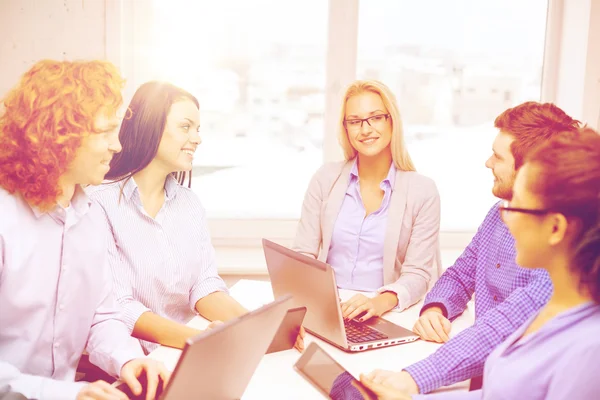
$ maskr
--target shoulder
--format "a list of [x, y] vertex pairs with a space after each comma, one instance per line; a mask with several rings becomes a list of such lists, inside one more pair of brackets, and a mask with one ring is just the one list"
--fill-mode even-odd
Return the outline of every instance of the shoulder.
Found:
[[329, 162], [324, 164], [317, 170], [313, 176], [313, 179], [316, 179], [320, 181], [329, 181], [337, 179], [340, 175], [344, 168], [352, 164], [353, 161], [340, 161], [336, 162]]
[[17, 222], [17, 216], [22, 206], [21, 202], [17, 196], [17, 195], [9, 193], [6, 189], [0, 187], [0, 235], [6, 232], [7, 233]]
[[99, 204], [104, 208], [117, 204], [121, 195], [121, 182], [112, 182], [114, 183], [103, 184], [96, 186], [90, 186], [85, 189], [87, 195], [95, 202]]
[[414, 171], [398, 171], [397, 174], [396, 188], [399, 188], [399, 182], [406, 182], [408, 186], [407, 195], [413, 199], [420, 203], [434, 199], [439, 199], [439, 193], [436, 185], [433, 179]]

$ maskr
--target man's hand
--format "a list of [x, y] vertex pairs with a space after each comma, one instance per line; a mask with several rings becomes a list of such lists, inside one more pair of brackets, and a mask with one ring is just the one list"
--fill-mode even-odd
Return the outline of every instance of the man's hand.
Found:
[[[364, 386], [372, 391], [376, 395], [378, 400], [411, 400], [411, 395], [403, 391], [381, 383], [378, 383], [372, 380], [361, 374], [360, 381]], [[373, 398], [361, 388], [357, 385], [355, 386], [366, 400]]]
[[159, 383], [159, 377], [162, 381], [162, 389], [164, 390], [170, 377], [170, 373], [166, 368], [163, 363], [149, 358], [139, 358], [127, 362], [121, 369], [120, 379], [128, 386], [134, 395], [140, 395], [143, 390], [142, 385], [138, 379], [145, 372], [145, 379], [147, 383], [146, 392], [146, 400], [154, 400], [157, 392], [157, 387]]
[[76, 400], [111, 400], [115, 399], [120, 400], [128, 400], [128, 397], [121, 391], [104, 381], [100, 380], [89, 384], [83, 387], [78, 394]]
[[304, 329], [303, 326], [300, 326], [300, 328], [294, 347], [296, 349], [300, 352], [302, 353], [304, 349], [304, 342], [305, 334], [306, 334]]
[[416, 383], [410, 374], [405, 371], [397, 372], [382, 370], [375, 370], [366, 375], [361, 375], [361, 382], [363, 377], [368, 381], [373, 383], [382, 385], [404, 393], [408, 395], [417, 394], [419, 393], [419, 389]]
[[449, 334], [451, 330], [451, 322], [443, 315], [442, 310], [438, 307], [431, 307], [424, 312], [414, 326], [412, 330], [424, 340], [440, 343], [446, 343], [449, 339]]
[[375, 316], [379, 317], [384, 313], [392, 309], [397, 303], [397, 297], [395, 293], [390, 292], [379, 293], [375, 298], [369, 298], [364, 295], [359, 293], [355, 295], [346, 302], [341, 303], [342, 314], [345, 319], [351, 320], [364, 313], [358, 320], [361, 322], [365, 321]]

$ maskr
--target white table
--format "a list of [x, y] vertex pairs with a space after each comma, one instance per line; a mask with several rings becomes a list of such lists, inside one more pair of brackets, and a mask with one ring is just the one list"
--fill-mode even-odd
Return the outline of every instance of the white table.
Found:
[[[256, 370], [244, 394], [243, 399], [274, 399], [278, 398], [293, 399], [321, 399], [321, 395], [292, 368], [301, 354], [294, 349], [281, 352], [265, 355]], [[432, 354], [441, 345], [424, 341], [420, 341], [359, 353], [347, 353], [334, 347], [307, 333], [305, 341], [305, 348], [314, 340], [330, 354], [353, 375], [357, 376], [361, 373], [367, 373], [377, 368], [397, 371]], [[230, 294], [247, 309], [254, 310], [273, 300], [270, 283], [262, 281], [242, 280], [230, 288]], [[400, 313], [390, 312], [383, 317], [408, 329], [412, 329], [421, 308], [421, 302]], [[181, 354], [181, 350], [161, 346], [148, 356], [164, 362], [169, 369], [173, 370]], [[451, 337], [473, 324], [473, 311], [471, 303], [465, 313], [453, 322]], [[208, 321], [200, 317], [196, 317], [187, 324], [202, 330], [208, 325]], [[441, 390], [466, 390], [469, 383], [463, 382]], [[354, 292], [343, 290], [339, 290], [342, 301], [348, 299]]]

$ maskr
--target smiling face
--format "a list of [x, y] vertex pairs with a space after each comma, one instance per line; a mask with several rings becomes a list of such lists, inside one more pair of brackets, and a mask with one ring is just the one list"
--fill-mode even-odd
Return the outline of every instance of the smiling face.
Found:
[[90, 133], [82, 138], [80, 146], [77, 150], [74, 157], [63, 177], [74, 184], [87, 185], [96, 185], [101, 184], [105, 176], [109, 170], [109, 165], [113, 155], [121, 151], [121, 145], [119, 141], [118, 132], [119, 121], [116, 116], [108, 117], [101, 112], [95, 119], [94, 125], [98, 133]]
[[192, 100], [184, 99], [173, 103], [168, 114], [163, 134], [154, 161], [163, 166], [169, 172], [167, 173], [192, 170], [194, 154], [198, 145], [202, 142], [199, 134], [200, 120], [199, 110]]
[[[390, 151], [390, 146], [392, 135], [392, 123], [387, 110], [379, 94], [367, 91], [352, 96], [346, 101], [345, 126], [349, 141], [352, 146], [361, 156], [368, 157], [375, 157], [379, 155], [384, 151]], [[359, 121], [359, 119], [371, 118], [367, 121]]]
[[514, 140], [513, 136], [501, 130], [494, 140], [492, 148], [493, 153], [485, 164], [487, 168], [491, 169], [494, 176], [494, 185], [492, 191], [495, 196], [502, 199], [509, 200], [512, 198], [514, 184], [516, 175], [515, 168], [515, 160], [512, 154], [510, 146]]

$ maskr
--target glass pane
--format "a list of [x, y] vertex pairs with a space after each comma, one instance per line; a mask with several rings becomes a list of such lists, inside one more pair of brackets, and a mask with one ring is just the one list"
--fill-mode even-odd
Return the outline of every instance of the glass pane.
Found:
[[198, 97], [200, 103], [202, 143], [195, 156], [192, 187], [200, 197], [211, 218], [298, 217], [304, 194], [310, 178], [322, 162], [323, 123], [328, 3], [322, 0], [307, 0], [300, 2], [285, 2], [277, 0], [230, 0], [214, 1], [200, 0], [188, 1], [154, 0], [154, 37], [151, 49], [154, 76], [180, 86]]
[[408, 149], [419, 172], [434, 179], [439, 189], [442, 203], [442, 231], [472, 231], [476, 229], [493, 203], [497, 201], [491, 193], [493, 175], [483, 165], [489, 156], [496, 131], [493, 126], [494, 118], [508, 108], [528, 100], [540, 100], [547, 5], [547, 0], [369, 0], [360, 2], [359, 37], [357, 72], [359, 79], [379, 79], [388, 85], [396, 95], [402, 115]]

